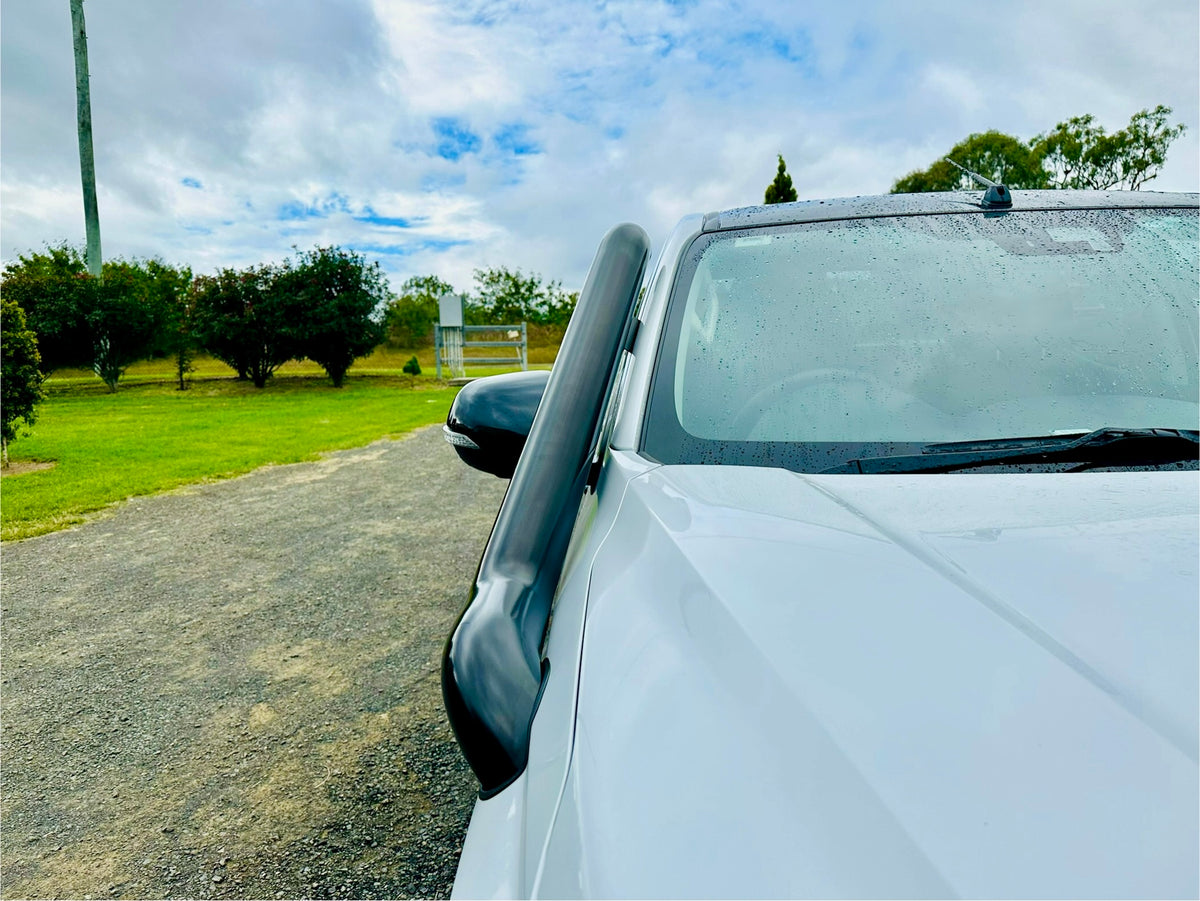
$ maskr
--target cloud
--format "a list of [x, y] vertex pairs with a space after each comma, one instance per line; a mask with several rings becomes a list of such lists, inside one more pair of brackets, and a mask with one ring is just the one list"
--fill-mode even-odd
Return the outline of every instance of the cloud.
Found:
[[[97, 0], [87, 6], [101, 227], [106, 255], [162, 256], [202, 271], [278, 259], [313, 242], [371, 249], [395, 286], [412, 274], [434, 273], [467, 290], [474, 268], [509, 264], [579, 287], [598, 239], [617, 221], [638, 221], [660, 242], [681, 214], [758, 202], [782, 152], [802, 198], [881, 192], [907, 171], [927, 165], [968, 133], [996, 128], [1027, 139], [1072, 115], [1091, 112], [1109, 129], [1121, 128], [1136, 110], [1166, 102], [1190, 131], [1172, 149], [1156, 188], [1197, 190], [1200, 149], [1200, 80], [1195, 37], [1200, 19], [1194, 0], [1145, 0], [1134, 16], [1114, 0], [1017, 1], [998, 8], [938, 0], [906, 5], [874, 0], [850, 4], [746, 4], [736, 0], [606, 0], [346, 0], [337, 4], [225, 0], [196, 5]], [[83, 242], [68, 5], [5, 1], [0, 53], [0, 252], [6, 260], [48, 241]]]
[[985, 95], [970, 75], [964, 71], [934, 63], [925, 67], [921, 75], [920, 90], [927, 95], [937, 96], [950, 103], [965, 113], [972, 114], [983, 108], [985, 104]]
[[412, 0], [375, 0], [372, 8], [390, 52], [390, 57], [381, 72], [387, 91], [414, 112], [432, 115], [457, 112], [477, 106], [500, 108], [518, 105], [524, 99], [521, 85], [510, 59], [498, 51], [507, 46], [509, 53], [532, 55], [529, 40], [511, 41], [514, 36], [509, 29], [499, 27], [478, 16], [456, 15], [440, 4]]

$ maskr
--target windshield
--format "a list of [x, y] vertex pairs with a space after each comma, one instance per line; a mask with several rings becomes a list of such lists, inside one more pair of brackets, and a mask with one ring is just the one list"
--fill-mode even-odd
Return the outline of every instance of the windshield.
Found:
[[811, 223], [711, 234], [698, 238], [675, 287], [645, 435], [645, 450], [664, 462], [750, 463], [819, 472], [846, 456], [910, 453], [930, 443], [1087, 433], [1105, 427], [1196, 429], [1198, 417], [1198, 232], [1196, 210], [1126, 209], [924, 215]]

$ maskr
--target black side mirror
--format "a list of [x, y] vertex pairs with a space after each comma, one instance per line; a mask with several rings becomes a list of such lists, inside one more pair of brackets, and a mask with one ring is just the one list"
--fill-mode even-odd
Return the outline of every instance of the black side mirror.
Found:
[[535, 415], [550, 376], [550, 371], [535, 370], [487, 377], [468, 383], [455, 398], [443, 429], [444, 438], [452, 444], [462, 460], [472, 467], [505, 479], [512, 477], [532, 426]]

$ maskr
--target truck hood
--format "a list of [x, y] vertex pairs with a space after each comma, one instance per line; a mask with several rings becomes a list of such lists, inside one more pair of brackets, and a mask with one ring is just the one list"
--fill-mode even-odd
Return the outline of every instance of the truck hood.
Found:
[[811, 476], [752, 467], [659, 468], [631, 482], [614, 526], [594, 561], [587, 610], [574, 748], [563, 797], [536, 888], [543, 895], [682, 897], [915, 896], [1071, 897], [1196, 896], [1200, 784], [1197, 780], [1200, 482], [1191, 472], [916, 476]]

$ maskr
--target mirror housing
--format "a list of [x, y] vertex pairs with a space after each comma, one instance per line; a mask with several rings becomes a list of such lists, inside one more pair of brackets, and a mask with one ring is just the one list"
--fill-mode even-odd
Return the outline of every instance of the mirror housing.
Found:
[[504, 374], [475, 380], [463, 387], [454, 400], [443, 429], [444, 438], [453, 446], [462, 460], [472, 467], [505, 479], [511, 479], [532, 427], [533, 421], [550, 376], [550, 371], [533, 370]]

